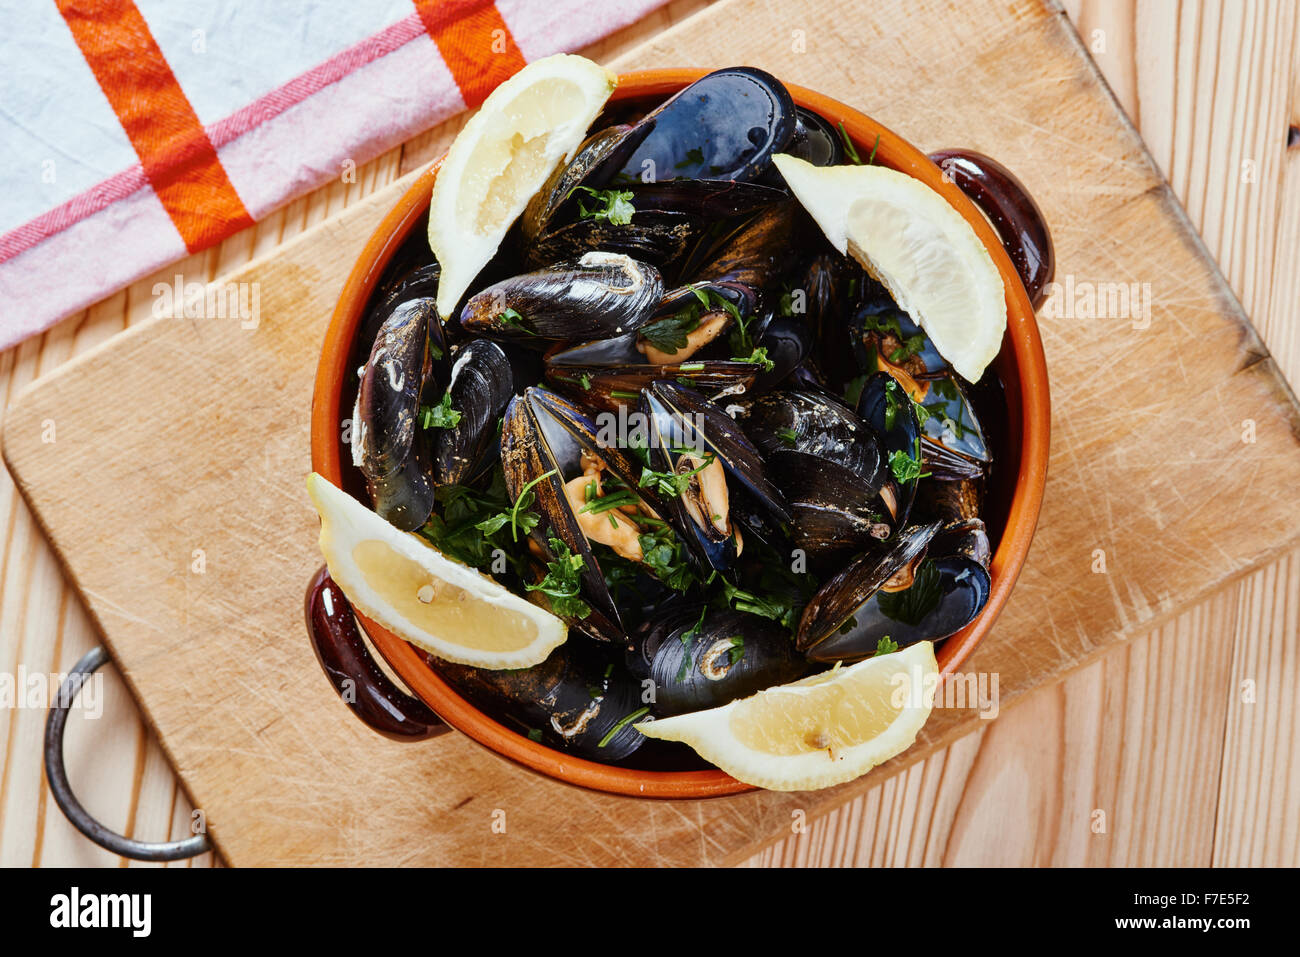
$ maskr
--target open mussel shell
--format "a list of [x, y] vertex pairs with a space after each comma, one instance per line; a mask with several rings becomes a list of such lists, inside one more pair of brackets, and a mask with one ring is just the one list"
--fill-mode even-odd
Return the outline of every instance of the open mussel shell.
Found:
[[805, 606], [797, 631], [796, 642], [797, 648], [814, 661], [853, 661], [873, 655], [881, 638], [888, 636], [902, 646], [903, 640], [889, 629], [897, 623], [880, 609], [877, 595], [884, 589], [900, 583], [899, 579], [914, 576], [941, 524], [911, 526], [901, 531], [889, 542], [865, 552], [824, 583]]
[[554, 352], [547, 357], [545, 368], [548, 381], [584, 405], [602, 411], [615, 412], [638, 403], [641, 389], [660, 379], [689, 382], [691, 386], [707, 396], [742, 393], [752, 385], [759, 368], [752, 363], [725, 359], [693, 359], [661, 365], [646, 363], [644, 355], [636, 349], [636, 339], [633, 335], [591, 342]]
[[795, 105], [787, 89], [772, 75], [752, 67], [736, 67], [715, 71], [689, 85], [635, 124], [626, 137], [637, 145], [627, 160], [617, 163], [617, 157], [606, 160], [592, 181], [615, 186], [635, 181], [660, 182], [676, 179], [750, 181], [768, 170], [772, 155], [785, 149], [795, 130]]
[[418, 298], [398, 302], [382, 322], [361, 375], [354, 413], [351, 438], [353, 461], [365, 477], [375, 511], [398, 528], [409, 531], [422, 526], [432, 511], [434, 500], [428, 436], [418, 421], [421, 402], [438, 390], [439, 377], [433, 370], [444, 368], [445, 347], [433, 298]]
[[678, 383], [660, 380], [643, 390], [640, 407], [649, 431], [648, 442], [651, 463], [657, 471], [679, 474], [696, 472], [683, 494], [662, 499], [670, 520], [693, 553], [704, 565], [719, 569], [731, 568], [743, 548], [743, 539], [738, 534], [730, 514], [730, 482], [734, 482], [780, 521], [789, 521], [789, 509], [781, 493], [766, 474], [761, 456], [728, 414], [698, 393]]
[[569, 163], [558, 165], [527, 205], [519, 221], [520, 236], [527, 247], [555, 221], [562, 218], [561, 210], [577, 209], [577, 199], [575, 193], [602, 161], [610, 157], [619, 147], [629, 151], [631, 145], [626, 135], [631, 129], [631, 125], [611, 125], [592, 133], [580, 146]]
[[494, 461], [499, 451], [498, 423], [509, 401], [538, 379], [538, 364], [534, 355], [504, 344], [484, 339], [471, 340], [456, 353], [452, 363], [448, 388], [451, 408], [461, 414], [456, 426], [436, 430], [433, 451], [434, 473], [439, 485], [463, 484], [473, 479]]
[[[543, 388], [531, 387], [510, 402], [504, 417], [501, 440], [501, 456], [506, 489], [514, 502], [530, 487], [535, 497], [532, 509], [541, 518], [530, 535], [549, 555], [551, 551], [549, 539], [555, 536], [584, 561], [580, 577], [582, 598], [592, 607], [593, 616], [573, 623], [599, 640], [617, 640], [622, 634], [621, 619], [604, 574], [565, 490], [567, 483], [583, 478], [583, 456], [593, 457], [628, 487], [636, 489], [641, 469], [623, 450], [600, 441], [596, 424], [568, 400]], [[644, 497], [648, 502], [653, 497], [648, 493]]]
[[629, 655], [629, 669], [634, 676], [643, 674], [651, 680], [654, 697], [650, 707], [656, 716], [664, 717], [717, 707], [802, 676], [808, 665], [795, 648], [789, 634], [780, 625], [768, 619], [735, 610], [686, 606], [669, 613], [632, 636], [633, 649]]
[[[921, 458], [921, 428], [915, 408], [905, 389], [889, 374], [881, 372], [872, 375], [865, 381], [857, 406], [857, 413], [879, 439], [888, 465], [897, 456], [905, 457], [919, 463]], [[891, 467], [885, 480], [891, 492], [884, 497], [894, 505], [891, 524], [896, 527], [906, 524], [920, 484], [919, 471], [917, 476], [900, 479]]]
[[938, 351], [925, 333], [904, 310], [900, 309], [885, 287], [872, 277], [861, 272], [859, 276], [859, 288], [850, 323], [856, 335], [858, 350], [865, 366], [872, 366], [868, 355], [877, 354], [884, 361], [918, 380], [951, 375], [951, 366]]
[[542, 664], [518, 670], [485, 670], [437, 660], [434, 667], [447, 680], [482, 709], [505, 715], [508, 724], [517, 725], [531, 736], [583, 758], [605, 762], [617, 761], [635, 752], [646, 739], [632, 727], [637, 712], [642, 711], [642, 687], [618, 663], [595, 648], [570, 641], [554, 650]]
[[992, 461], [992, 456], [982, 427], [965, 388], [953, 374], [925, 382], [925, 391], [919, 402], [930, 415], [922, 425], [922, 449], [924, 470], [941, 480], [977, 479], [985, 475]]
[[850, 303], [859, 283], [861, 268], [836, 252], [815, 255], [793, 282], [790, 304], [795, 316], [803, 319], [812, 331], [814, 342], [813, 358], [831, 388], [840, 393], [850, 381], [862, 371], [849, 320]]
[[497, 282], [472, 296], [459, 314], [462, 327], [470, 334], [537, 344], [547, 340], [597, 339], [634, 331], [652, 317], [661, 300], [664, 286], [656, 268], [616, 253], [590, 252], [574, 262], [565, 262]]

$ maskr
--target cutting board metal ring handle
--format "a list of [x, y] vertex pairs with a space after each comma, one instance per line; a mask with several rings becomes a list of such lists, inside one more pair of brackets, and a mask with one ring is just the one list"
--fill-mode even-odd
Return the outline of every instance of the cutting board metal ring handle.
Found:
[[946, 179], [958, 186], [989, 219], [1023, 282], [1032, 304], [1036, 310], [1046, 298], [1045, 291], [1054, 276], [1054, 250], [1050, 232], [1040, 209], [1019, 179], [1001, 163], [979, 152], [960, 149], [947, 149], [928, 154], [928, 158], [942, 170]]
[[73, 793], [64, 765], [63, 742], [68, 714], [80, 690], [93, 673], [109, 661], [108, 651], [102, 646], [97, 646], [83, 656], [61, 684], [47, 719], [44, 743], [45, 772], [51, 793], [60, 809], [77, 830], [96, 844], [116, 854], [137, 860], [158, 862], [180, 860], [196, 856], [212, 849], [207, 834], [200, 833], [182, 840], [163, 842], [145, 842], [124, 836], [105, 827], [84, 808]]
[[305, 608], [307, 630], [319, 662], [339, 696], [355, 715], [374, 731], [396, 741], [420, 741], [446, 732], [451, 729], [423, 702], [400, 689], [381, 669], [367, 648], [347, 598], [323, 565], [312, 578], [307, 590]]

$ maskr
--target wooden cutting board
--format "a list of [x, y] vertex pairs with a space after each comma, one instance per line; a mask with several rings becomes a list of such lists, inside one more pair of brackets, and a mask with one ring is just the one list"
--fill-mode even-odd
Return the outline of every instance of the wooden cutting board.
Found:
[[[318, 343], [348, 269], [405, 179], [225, 279], [257, 284], [261, 317], [254, 330], [232, 319], [163, 319], [136, 327], [35, 384], [13, 405], [4, 425], [4, 455], [26, 499], [45, 527], [226, 860], [233, 864], [727, 863], [787, 833], [794, 813], [822, 814], [976, 725], [973, 711], [937, 710], [913, 750], [859, 782], [815, 794], [758, 793], [707, 802], [657, 803], [584, 792], [519, 770], [456, 734], [402, 746], [370, 734], [338, 703], [307, 646], [301, 619], [302, 590], [318, 559], [315, 519], [301, 486], [309, 467], [307, 424]], [[1065, 19], [1036, 0], [994, 6], [949, 0], [816, 0], [778, 11], [760, 0], [724, 0], [616, 62], [615, 67], [756, 65], [860, 107], [927, 150], [960, 145], [993, 154], [1015, 170], [1037, 198], [1056, 236], [1062, 308], [1040, 318], [1051, 376], [1054, 411], [1051, 467], [1039, 532], [1020, 583], [992, 634], [966, 668], [998, 675], [1002, 707], [1300, 541], [1300, 510], [1285, 505], [1300, 485], [1300, 414], [1286, 385]], [[1087, 296], [1103, 283], [1149, 284], [1149, 311], [1092, 319]], [[193, 572], [195, 549], [203, 550], [205, 571]]]

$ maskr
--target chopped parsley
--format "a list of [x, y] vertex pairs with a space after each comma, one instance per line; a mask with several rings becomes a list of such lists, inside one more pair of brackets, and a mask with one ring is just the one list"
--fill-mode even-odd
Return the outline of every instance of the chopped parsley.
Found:
[[728, 653], [731, 665], [735, 665], [744, 655], [744, 640], [742, 635], [735, 635], [723, 640], [729, 641], [730, 645], [728, 649]]
[[915, 456], [901, 450], [896, 450], [889, 455], [889, 465], [895, 479], [898, 483], [909, 483], [925, 476], [929, 473], [922, 473], [922, 464], [919, 444], [920, 440], [918, 435], [915, 445]]
[[775, 367], [775, 362], [768, 357], [767, 348], [762, 346], [756, 346], [748, 357], [734, 356], [735, 361], [739, 361], [758, 365], [766, 372], [772, 371]]
[[576, 186], [572, 192], [581, 190], [591, 195], [597, 203], [590, 209], [579, 199], [580, 218], [585, 219], [603, 220], [611, 224], [620, 226], [630, 224], [636, 210], [632, 202], [634, 192], [609, 189], [595, 189], [584, 186]]
[[845, 128], [842, 119], [838, 124], [838, 129], [846, 155], [856, 165], [862, 165], [861, 159], [854, 145]]
[[[495, 548], [501, 548], [511, 568], [518, 574], [524, 569], [521, 557], [513, 553], [508, 541], [503, 541], [497, 537], [508, 522], [512, 503], [506, 490], [502, 471], [499, 466], [494, 470], [486, 490], [463, 485], [446, 485], [438, 488], [435, 493], [438, 509], [418, 533], [441, 552], [480, 570], [492, 568]], [[527, 532], [537, 523], [538, 516], [524, 513], [518, 516], [521, 527]]]
[[726, 600], [735, 609], [764, 617], [778, 622], [792, 631], [797, 623], [796, 609], [792, 596], [773, 594], [760, 595], [734, 585], [725, 578], [720, 576], [721, 586]]
[[892, 640], [887, 634], [879, 640], [876, 648], [872, 656], [873, 657], [889, 654], [898, 651], [899, 645]]
[[420, 426], [425, 429], [438, 428], [451, 429], [456, 427], [462, 418], [462, 413], [452, 408], [450, 391], [444, 393], [440, 402], [436, 405], [420, 407]]
[[652, 488], [663, 496], [673, 498], [680, 497], [690, 485], [691, 478], [703, 471], [714, 461], [714, 455], [708, 452], [702, 464], [685, 472], [659, 471], [644, 465], [638, 485], [644, 488]]
[[586, 618], [591, 612], [591, 608], [580, 596], [580, 577], [585, 565], [583, 556], [572, 552], [564, 542], [553, 536], [548, 539], [551, 552], [555, 559], [547, 563], [547, 575], [537, 584], [526, 584], [527, 590], [540, 592], [548, 596], [553, 612], [561, 617]]
[[642, 550], [643, 560], [649, 571], [664, 584], [675, 591], [684, 592], [699, 581], [685, 550], [685, 546], [664, 523], [652, 521], [648, 530], [639, 535], [638, 541]]
[[793, 447], [797, 446], [797, 435], [793, 428], [788, 428], [776, 431], [777, 437], [786, 445]]
[[512, 307], [508, 307], [496, 316], [496, 321], [503, 324], [517, 328], [529, 335], [536, 335], [532, 330], [527, 328], [524, 324], [524, 317], [516, 310]]

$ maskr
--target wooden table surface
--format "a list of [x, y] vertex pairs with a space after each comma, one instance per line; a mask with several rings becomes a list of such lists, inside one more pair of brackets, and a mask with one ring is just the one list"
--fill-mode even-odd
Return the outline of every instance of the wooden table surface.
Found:
[[[1255, 573], [1149, 635], [1133, 640], [1053, 687], [1035, 692], [985, 726], [824, 819], [791, 826], [790, 836], [751, 860], [750, 864], [1175, 865], [1296, 866], [1300, 861], [1300, 563], [1298, 552]], [[1300, 142], [1300, 76], [1300, 10], [1293, 1], [1068, 0], [1063, 5], [1265, 341], [1292, 382], [1300, 380]], [[0, 356], [0, 384], [7, 402], [23, 385], [150, 314], [152, 283], [175, 276], [216, 278], [437, 155], [460, 126], [455, 119], [358, 168], [356, 182], [328, 184], [216, 247], [135, 284]], [[109, 826], [145, 841], [188, 836], [190, 809], [156, 741], [136, 713], [128, 690], [105, 668], [104, 716], [95, 722], [73, 715], [65, 748], [72, 784], [88, 808]], [[97, 641], [95, 630], [11, 482], [0, 469], [0, 674], [63, 672]], [[74, 831], [50, 800], [40, 765], [44, 710], [0, 709], [0, 865], [142, 866], [101, 850]], [[701, 9], [709, 0], [676, 1], [583, 53], [605, 60]], [[1295, 503], [1228, 502], [1230, 508], [1296, 508]], [[209, 854], [190, 863], [214, 864]]]

